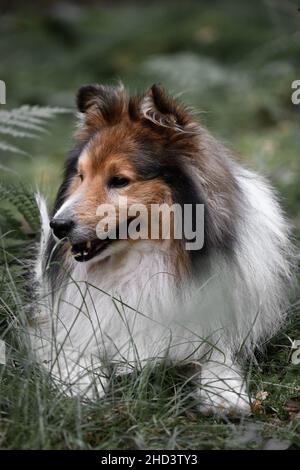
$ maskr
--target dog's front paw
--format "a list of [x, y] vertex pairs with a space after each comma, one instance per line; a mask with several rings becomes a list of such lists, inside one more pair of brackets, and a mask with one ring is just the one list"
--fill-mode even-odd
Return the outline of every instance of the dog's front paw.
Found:
[[213, 414], [224, 415], [249, 415], [251, 411], [250, 401], [246, 391], [245, 383], [242, 374], [237, 365], [230, 363], [208, 362], [202, 366], [200, 385], [197, 392], [199, 400], [200, 411], [207, 415]]
[[199, 394], [200, 402], [199, 406], [200, 412], [206, 415], [215, 415], [213, 414], [222, 415], [237, 416], [239, 415], [246, 416], [251, 414], [251, 408], [248, 396], [243, 393], [243, 394], [228, 390], [224, 391], [216, 390], [212, 391], [200, 390]]

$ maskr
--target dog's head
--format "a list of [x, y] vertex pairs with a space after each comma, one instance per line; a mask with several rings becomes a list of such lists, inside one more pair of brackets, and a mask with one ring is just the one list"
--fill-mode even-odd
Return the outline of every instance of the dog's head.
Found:
[[[122, 219], [120, 213], [120, 197], [127, 202], [128, 207], [137, 204], [149, 208], [154, 204], [188, 204], [193, 205], [206, 202], [205, 193], [211, 192], [213, 186], [220, 186], [218, 179], [222, 179], [219, 172], [203, 158], [201, 164], [199, 158], [201, 151], [199, 128], [192, 115], [160, 86], [155, 85], [143, 96], [128, 97], [122, 86], [112, 87], [97, 85], [88, 85], [79, 89], [77, 96], [77, 104], [80, 115], [80, 125], [77, 134], [77, 146], [71, 153], [67, 161], [64, 180], [59, 192], [53, 217], [50, 223], [55, 236], [60, 239], [66, 238], [71, 243], [74, 256], [77, 261], [87, 261], [97, 256], [105, 257], [129, 243], [136, 243], [133, 239], [121, 240], [118, 234], [121, 226], [128, 225], [132, 218], [128, 215]], [[106, 223], [99, 228], [99, 223], [104, 216], [98, 207], [114, 207], [116, 216], [113, 222], [110, 218], [109, 211], [104, 214]], [[100, 239], [108, 224], [117, 236]], [[207, 186], [212, 174], [218, 175], [208, 191]], [[198, 171], [202, 172], [202, 189], [199, 184]]]
[[[172, 204], [189, 200], [193, 204], [196, 193], [191, 191], [193, 184], [184, 168], [186, 161], [196, 152], [195, 127], [193, 120], [183, 107], [178, 105], [161, 87], [155, 85], [143, 96], [129, 98], [122, 87], [110, 87], [95, 85], [81, 87], [77, 96], [77, 104], [81, 117], [80, 129], [77, 135], [78, 143], [77, 148], [71, 154], [67, 163], [64, 181], [60, 189], [53, 218], [50, 223], [56, 238], [67, 238], [72, 244], [75, 257], [78, 261], [86, 261], [105, 251], [109, 253], [125, 241], [109, 239], [101, 240], [96, 229], [99, 225], [99, 207], [114, 206], [116, 217], [115, 223], [118, 230], [120, 223], [128, 223], [131, 218], [120, 221], [120, 196], [126, 199], [128, 207], [138, 203], [149, 209], [152, 204]], [[106, 214], [105, 220], [112, 223]], [[134, 239], [127, 242], [134, 243]]]

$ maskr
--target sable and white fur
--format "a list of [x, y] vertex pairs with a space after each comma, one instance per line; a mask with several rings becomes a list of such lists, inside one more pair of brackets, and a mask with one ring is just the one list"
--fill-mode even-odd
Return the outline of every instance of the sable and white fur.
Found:
[[[249, 401], [244, 377], [239, 364], [240, 359], [249, 356], [279, 329], [285, 318], [289, 306], [288, 298], [292, 277], [291, 270], [292, 248], [289, 239], [289, 228], [273, 190], [263, 178], [234, 162], [229, 152], [193, 119], [183, 125], [172, 122], [173, 110], [167, 116], [157, 107], [151, 94], [137, 102], [145, 122], [151, 119], [151, 126], [170, 127], [174, 124], [173, 132], [186, 133], [199, 147], [199, 155], [213, 165], [216, 159], [225, 163], [231, 179], [229, 183], [235, 202], [232, 207], [226, 206], [226, 176], [223, 187], [215, 197], [211, 195], [209, 180], [197, 165], [197, 155], [183, 163], [196, 188], [204, 190], [211, 211], [209, 220], [216, 238], [223, 227], [218, 224], [218, 210], [226, 221], [233, 220], [235, 237], [228, 250], [220, 246], [210, 250], [206, 256], [198, 260], [197, 275], [190, 275], [178, 282], [172, 251], [159, 244], [142, 240], [130, 245], [125, 242], [108, 248], [104, 255], [83, 263], [77, 263], [69, 252], [63, 255], [61, 265], [51, 266], [47, 246], [52, 235], [44, 199], [38, 197], [42, 221], [41, 242], [35, 270], [39, 298], [35, 314], [35, 325], [30, 332], [33, 348], [40, 362], [50, 370], [53, 377], [69, 393], [92, 397], [100, 396], [105, 393], [112, 365], [119, 368], [120, 373], [129, 372], [132, 367], [142, 366], [152, 359], [168, 358], [176, 364], [192, 362], [200, 365], [193, 377], [201, 408], [205, 412], [234, 409], [243, 412], [249, 412]], [[70, 206], [70, 198], [66, 198], [59, 206], [60, 215]], [[50, 270], [55, 270], [54, 281]]]

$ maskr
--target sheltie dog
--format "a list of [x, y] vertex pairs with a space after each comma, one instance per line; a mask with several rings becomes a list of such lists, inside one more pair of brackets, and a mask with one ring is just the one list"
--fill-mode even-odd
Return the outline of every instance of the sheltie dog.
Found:
[[[144, 95], [129, 97], [122, 86], [87, 85], [78, 90], [77, 103], [80, 118], [75, 147], [67, 158], [64, 175], [50, 220], [43, 198], [38, 197], [42, 223], [42, 236], [35, 268], [38, 301], [30, 334], [33, 351], [66, 393], [94, 399], [103, 395], [107, 389], [112, 368], [122, 374], [155, 360], [168, 360], [176, 365], [194, 364], [189, 380], [194, 382], [200, 408], [203, 412], [250, 412], [250, 401], [241, 364], [281, 326], [289, 307], [289, 290], [292, 280], [292, 249], [289, 226], [281, 210], [273, 190], [263, 178], [234, 161], [229, 151], [195, 120], [193, 113], [170, 96], [161, 86], [155, 85]], [[141, 204], [148, 208], [153, 204], [204, 205], [204, 244], [199, 250], [186, 250], [185, 239], [170, 238], [100, 239], [95, 231], [100, 218], [96, 210], [104, 204], [117, 208], [119, 197], [126, 197], [130, 205]], [[114, 228], [118, 231], [120, 223], [117, 216]]]

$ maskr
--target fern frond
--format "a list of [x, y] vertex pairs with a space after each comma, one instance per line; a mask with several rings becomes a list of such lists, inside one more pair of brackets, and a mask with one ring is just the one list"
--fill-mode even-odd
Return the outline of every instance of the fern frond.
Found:
[[34, 194], [22, 185], [14, 186], [16, 185], [5, 185], [0, 182], [0, 201], [8, 202], [14, 207], [25, 220], [29, 225], [33, 231], [37, 231], [39, 228], [39, 213]]
[[21, 131], [11, 126], [4, 126], [0, 125], [0, 134], [4, 134], [14, 136], [12, 137], [25, 138], [38, 138], [38, 136], [32, 133]]
[[2, 135], [9, 136], [13, 138], [38, 138], [39, 134], [46, 133], [46, 126], [47, 122], [59, 114], [69, 113], [71, 110], [65, 108], [44, 106], [46, 107], [25, 105], [8, 111], [4, 110], [0, 110], [0, 151], [21, 154], [27, 154], [17, 146], [12, 144], [1, 138]]
[[27, 153], [19, 148], [6, 142], [2, 140], [0, 140], [0, 150], [8, 152], [16, 153], [20, 154], [27, 155]]
[[71, 110], [67, 108], [56, 107], [46, 106], [36, 106], [38, 105], [33, 106], [23, 105], [23, 106], [17, 109], [17, 111], [30, 116], [33, 117], [43, 119], [50, 119], [56, 117], [57, 114], [62, 114], [69, 113]]
[[[4, 120], [2, 115], [1, 117], [0, 115], [0, 123], [4, 123], [11, 126], [12, 127], [28, 129], [35, 131], [39, 133], [45, 132], [45, 128], [40, 125], [34, 124], [31, 119], [27, 120], [25, 119], [21, 116], [16, 117], [12, 115], [11, 115], [6, 117], [8, 118]], [[1, 110], [0, 113], [1, 115]]]

